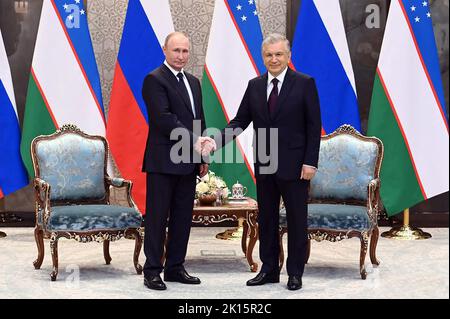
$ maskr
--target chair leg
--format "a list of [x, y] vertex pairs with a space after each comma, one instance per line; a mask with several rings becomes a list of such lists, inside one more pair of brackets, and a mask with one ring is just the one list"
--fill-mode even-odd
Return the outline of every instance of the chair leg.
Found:
[[136, 271], [138, 275], [142, 274], [143, 269], [141, 265], [139, 263], [139, 257], [142, 245], [142, 236], [139, 230], [137, 229], [136, 228], [133, 232], [135, 240], [135, 248], [133, 256], [133, 263]]
[[311, 241], [312, 240], [308, 239], [307, 248], [305, 259], [305, 264], [307, 264], [309, 260], [311, 248]]
[[56, 235], [52, 235], [50, 241], [50, 246], [52, 258], [53, 266], [53, 270], [50, 275], [51, 277], [51, 281], [56, 281], [56, 280], [58, 273], [58, 241], [59, 237]]
[[108, 240], [104, 240], [103, 243], [103, 248], [104, 258], [107, 266], [108, 265], [109, 265], [112, 259], [110, 255], [109, 249], [110, 245], [110, 241]]
[[367, 236], [361, 235], [360, 240], [361, 244], [360, 257], [360, 274], [362, 279], [366, 279], [367, 273], [365, 267], [365, 259], [367, 251], [368, 245], [368, 240]]
[[37, 258], [33, 263], [35, 269], [40, 269], [41, 266], [44, 258], [44, 247], [43, 234], [43, 230], [38, 226], [36, 226], [34, 232], [35, 239], [38, 251], [38, 254]]
[[376, 257], [376, 249], [379, 236], [379, 230], [378, 226], [375, 226], [372, 232], [372, 234], [370, 242], [370, 255], [371, 263], [374, 265], [378, 266], [380, 263], [378, 259]]
[[279, 232], [279, 267], [280, 273], [282, 269], [284, 264], [284, 254], [283, 241], [283, 237], [285, 232], [282, 228]]

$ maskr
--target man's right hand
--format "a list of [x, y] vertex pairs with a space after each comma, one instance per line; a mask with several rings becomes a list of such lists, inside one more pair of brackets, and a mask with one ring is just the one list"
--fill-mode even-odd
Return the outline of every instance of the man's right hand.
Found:
[[215, 141], [212, 138], [208, 137], [199, 137], [194, 145], [194, 147], [195, 151], [203, 156], [209, 155], [211, 152], [216, 150], [217, 148]]

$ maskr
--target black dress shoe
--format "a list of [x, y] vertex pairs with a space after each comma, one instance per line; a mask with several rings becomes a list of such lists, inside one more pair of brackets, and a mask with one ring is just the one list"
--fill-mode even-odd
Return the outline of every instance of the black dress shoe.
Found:
[[277, 273], [264, 273], [260, 272], [257, 276], [252, 279], [248, 280], [246, 284], [248, 286], [256, 286], [263, 285], [267, 283], [278, 283], [279, 281], [279, 274]]
[[175, 272], [165, 272], [164, 275], [164, 280], [170, 282], [177, 282], [185, 284], [200, 284], [201, 282], [199, 278], [191, 276], [186, 272], [187, 271], [183, 269]]
[[301, 276], [295, 275], [293, 276], [289, 276], [288, 282], [287, 284], [287, 288], [290, 290], [298, 290], [302, 288], [302, 281]]
[[160, 276], [161, 275], [156, 275], [152, 276], [148, 276], [144, 277], [144, 284], [147, 288], [155, 290], [166, 290], [167, 288], [165, 284], [162, 280]]

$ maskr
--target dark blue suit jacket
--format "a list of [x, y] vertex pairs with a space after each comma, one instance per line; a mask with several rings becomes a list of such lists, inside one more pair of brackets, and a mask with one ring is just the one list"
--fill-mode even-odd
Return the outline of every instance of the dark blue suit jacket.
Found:
[[[170, 139], [171, 131], [177, 128], [185, 128], [190, 136], [189, 147], [192, 158], [193, 150], [193, 143], [198, 137], [193, 131], [193, 124], [194, 116], [188, 96], [185, 95], [179, 87], [178, 79], [174, 75], [164, 63], [145, 77], [142, 90], [143, 98], [147, 106], [149, 121], [149, 130], [144, 157], [142, 171], [149, 173], [155, 173], [185, 175], [192, 173], [196, 169], [198, 169], [198, 164], [192, 163], [173, 163], [170, 157], [170, 152], [173, 145], [179, 141]], [[199, 80], [191, 74], [184, 72], [189, 83], [193, 96], [195, 106], [196, 120], [201, 120], [201, 133], [205, 130], [204, 112], [203, 114], [201, 87]]]
[[[269, 114], [267, 99], [267, 89], [268, 73], [249, 81], [247, 88], [235, 118], [228, 124], [227, 128], [240, 128], [244, 131], [252, 121], [256, 133], [254, 137], [254, 147], [257, 155], [260, 142], [258, 129], [278, 128], [278, 165], [276, 176], [284, 180], [295, 180], [300, 178], [302, 165], [305, 164], [317, 167], [321, 133], [321, 118], [318, 94], [314, 79], [304, 74], [288, 69], [279, 94], [274, 114]], [[261, 162], [261, 158], [255, 156], [255, 178], [265, 178], [260, 173], [259, 168], [266, 165]], [[237, 137], [222, 130], [222, 141], [215, 140], [222, 146], [231, 139]], [[267, 152], [271, 145], [266, 145]]]

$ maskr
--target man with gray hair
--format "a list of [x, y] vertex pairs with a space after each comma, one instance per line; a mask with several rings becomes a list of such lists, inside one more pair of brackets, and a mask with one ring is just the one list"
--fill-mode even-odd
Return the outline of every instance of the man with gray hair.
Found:
[[[254, 170], [255, 172], [259, 213], [258, 219], [260, 246], [260, 258], [263, 263], [260, 273], [254, 278], [246, 282], [249, 287], [279, 282], [279, 219], [280, 199], [283, 198], [286, 210], [289, 233], [288, 244], [287, 273], [289, 277], [287, 285], [289, 290], [297, 290], [301, 288], [307, 247], [307, 200], [309, 183], [315, 174], [317, 168], [321, 133], [321, 119], [318, 95], [314, 79], [309, 76], [292, 70], [288, 66], [291, 56], [289, 41], [282, 34], [271, 34], [263, 41], [262, 48], [263, 61], [269, 73], [250, 80], [236, 116], [215, 140], [219, 147], [236, 137], [239, 131], [245, 130], [252, 121], [255, 130], [256, 154]], [[275, 152], [269, 156], [269, 164], [259, 156], [258, 147]], [[266, 137], [271, 130], [278, 130], [277, 137], [264, 141], [257, 137], [264, 131]], [[264, 168], [272, 166], [270, 162], [277, 162], [275, 173]], [[277, 148], [270, 147], [270, 143], [277, 143]]]

